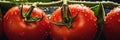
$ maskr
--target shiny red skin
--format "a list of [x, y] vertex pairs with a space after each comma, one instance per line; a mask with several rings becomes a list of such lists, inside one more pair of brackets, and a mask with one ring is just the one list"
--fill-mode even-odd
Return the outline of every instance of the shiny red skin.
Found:
[[[50, 34], [53, 40], [93, 40], [95, 36], [97, 29], [96, 20], [97, 20], [95, 16], [94, 17], [94, 12], [92, 11], [87, 7], [83, 5], [75, 4], [71, 5], [69, 5], [69, 6], [71, 13], [71, 17], [75, 16], [78, 12], [79, 13], [75, 20], [72, 22], [72, 26], [73, 27], [69, 28], [65, 26], [61, 26], [50, 23]], [[61, 12], [61, 8], [58, 8], [58, 9], [54, 11], [50, 17], [50, 21], [57, 22], [61, 22], [62, 21]]]
[[[4, 19], [4, 27], [5, 33], [8, 39], [9, 40], [45, 40], [48, 34], [48, 30], [49, 32], [48, 27], [48, 22], [49, 24], [47, 17], [43, 11], [36, 7], [33, 9], [32, 14], [33, 17], [41, 17], [43, 14], [44, 18], [40, 21], [36, 22], [32, 22], [28, 23], [30, 22], [25, 22], [24, 18], [21, 16], [20, 9], [19, 10], [18, 6], [16, 6], [12, 8], [5, 14]], [[23, 5], [23, 9], [26, 13], [30, 7], [29, 5]]]
[[116, 7], [118, 8], [115, 8], [108, 13], [105, 20], [107, 21], [105, 21], [104, 34], [106, 38], [106, 40], [120, 40], [120, 7]]

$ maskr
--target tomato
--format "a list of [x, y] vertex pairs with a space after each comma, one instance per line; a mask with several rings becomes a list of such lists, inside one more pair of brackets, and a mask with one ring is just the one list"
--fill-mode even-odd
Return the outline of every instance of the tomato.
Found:
[[120, 40], [120, 7], [116, 7], [118, 8], [115, 8], [108, 13], [105, 20], [107, 21], [105, 21], [104, 34], [107, 40]]
[[3, 34], [2, 26], [2, 22], [0, 20], [0, 40], [2, 39], [2, 32]]
[[0, 22], [0, 39], [2, 39], [2, 22]]
[[6, 35], [9, 40], [45, 40], [47, 36], [49, 31], [48, 28], [48, 23], [49, 23], [46, 14], [45, 16], [45, 12], [44, 12], [40, 9], [37, 7], [27, 5], [23, 5], [23, 6], [18, 7], [20, 6], [16, 6], [12, 8], [8, 11], [7, 12], [4, 17], [3, 19], [4, 23], [4, 30]]
[[2, 23], [2, 16], [1, 7], [0, 10], [0, 40], [2, 39], [3, 28]]
[[49, 18], [50, 24], [50, 34], [52, 39], [55, 40], [93, 40], [95, 36], [97, 29], [97, 21], [96, 23], [97, 18], [95, 17], [94, 12], [90, 10], [91, 9], [82, 4], [81, 5], [77, 4], [71, 4], [73, 5], [69, 5], [65, 7], [64, 5], [63, 7], [56, 9], [58, 10], [55, 10]]

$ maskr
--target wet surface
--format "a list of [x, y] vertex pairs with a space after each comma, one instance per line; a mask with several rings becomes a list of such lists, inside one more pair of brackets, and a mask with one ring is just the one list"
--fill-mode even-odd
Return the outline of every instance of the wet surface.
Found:
[[[60, 7], [58, 6], [52, 6], [50, 7], [40, 7], [40, 9], [42, 9], [45, 13], [46, 11], [47, 16], [49, 16], [58, 8]], [[105, 7], [105, 14], [106, 14], [112, 9], [114, 8]], [[103, 34], [100, 38], [100, 40], [105, 40], [104, 36]], [[53, 39], [49, 36], [51, 35], [49, 35], [46, 40], [51, 40]], [[4, 34], [3, 40], [7, 40], [7, 39]], [[86, 15], [85, 14], [85, 16], [86, 16]]]
[[[52, 12], [58, 8], [58, 6], [52, 6], [50, 7], [40, 7], [40, 9], [44, 10], [45, 13], [46, 11], [47, 16], [50, 16]], [[114, 8], [104, 7], [105, 9], [105, 15], [110, 12], [111, 8], [112, 9]], [[12, 7], [7, 7], [5, 8], [4, 8], [1, 10], [4, 15], [6, 11], [10, 8]], [[102, 35], [100, 38], [100, 40], [105, 40], [105, 38], [103, 34]], [[3, 39], [1, 40], [7, 40], [7, 37], [6, 39], [5, 34], [3, 34]], [[51, 35], [49, 35], [46, 40], [52, 40], [50, 36]], [[116, 2], [120, 3], [120, 1], [113, 1]], [[5, 6], [0, 6], [0, 8], [3, 7]], [[23, 34], [22, 32], [21, 36]], [[119, 21], [120, 23], [120, 20], [118, 20]], [[93, 1], [94, 1], [95, 0], [93, 0]]]

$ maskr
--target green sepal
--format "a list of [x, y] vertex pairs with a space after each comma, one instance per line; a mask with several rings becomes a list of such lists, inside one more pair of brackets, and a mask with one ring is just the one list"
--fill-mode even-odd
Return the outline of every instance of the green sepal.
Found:
[[58, 25], [65, 25], [64, 22], [55, 22], [49, 21], [53, 24]]
[[43, 16], [39, 18], [35, 17], [34, 17], [31, 15], [34, 8], [34, 6], [31, 6], [28, 10], [28, 12], [24, 12], [23, 9], [23, 4], [20, 8], [21, 15], [24, 19], [26, 22], [35, 22], [39, 21], [43, 19]]
[[[63, 21], [61, 22], [53, 22], [49, 21], [52, 23], [56, 25], [60, 25], [63, 26], [64, 25], [68, 27], [69, 28], [73, 27], [72, 26], [72, 23], [78, 15], [78, 13], [73, 17], [71, 17], [71, 13], [69, 7], [67, 5], [63, 5], [63, 7], [61, 9], [61, 13]], [[67, 9], [69, 10], [66, 10]]]

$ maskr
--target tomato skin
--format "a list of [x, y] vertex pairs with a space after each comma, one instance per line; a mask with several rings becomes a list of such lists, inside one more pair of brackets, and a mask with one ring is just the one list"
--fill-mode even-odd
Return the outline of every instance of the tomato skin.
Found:
[[3, 31], [2, 19], [2, 15], [1, 8], [0, 9], [0, 40], [2, 39]]
[[[48, 24], [49, 23], [47, 17], [43, 11], [38, 8], [34, 8], [32, 12], [32, 16], [35, 17], [39, 17], [44, 16], [42, 20], [37, 22], [25, 22], [24, 18], [21, 16], [20, 9], [16, 6], [12, 8], [6, 13], [6, 16], [5, 14], [3, 21], [4, 19], [4, 27], [5, 33], [8, 39], [11, 40], [45, 40], [47, 36], [49, 31]], [[23, 9], [26, 13], [30, 7], [29, 5], [23, 5]]]
[[3, 28], [2, 24], [2, 20], [0, 18], [0, 40], [2, 39]]
[[108, 13], [105, 20], [106, 20], [104, 30], [104, 34], [107, 40], [120, 40], [120, 7], [116, 7], [118, 8], [115, 8]]
[[[95, 36], [97, 29], [96, 20], [97, 20], [95, 16], [94, 17], [94, 12], [92, 11], [87, 7], [83, 5], [75, 4], [73, 5], [69, 5], [69, 6], [71, 13], [71, 17], [75, 16], [78, 12], [79, 13], [78, 16], [79, 17], [75, 17], [77, 18], [72, 22], [72, 26], [73, 27], [69, 28], [65, 26], [60, 26], [50, 23], [50, 33], [53, 40], [93, 40], [93, 39]], [[61, 8], [59, 8], [55, 11], [54, 11], [50, 17], [50, 21], [55, 22], [61, 22], [62, 20], [61, 12]]]
[[2, 26], [2, 22], [0, 22], [0, 40], [2, 39], [2, 32], [3, 34]]

